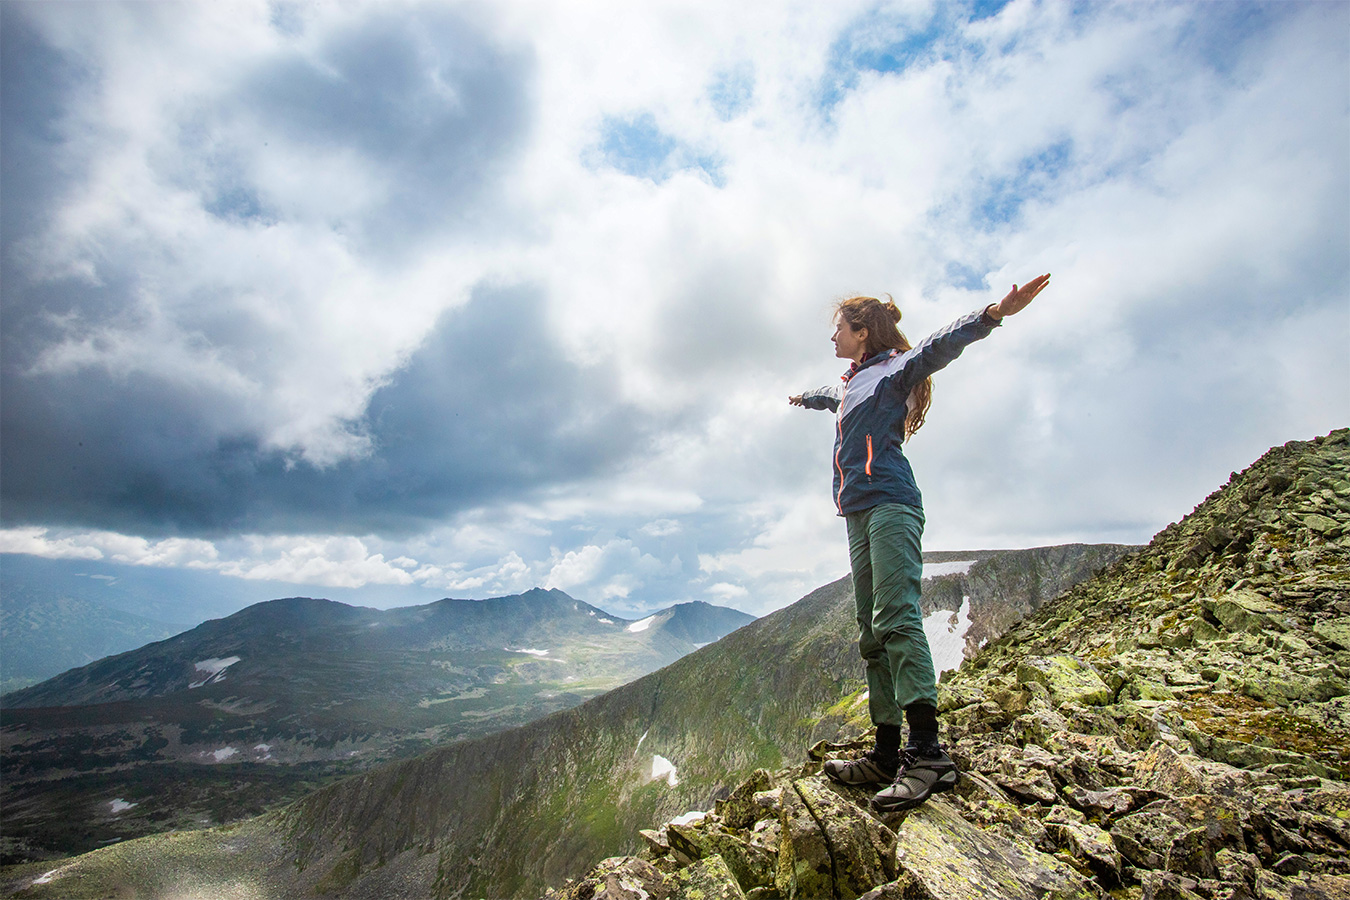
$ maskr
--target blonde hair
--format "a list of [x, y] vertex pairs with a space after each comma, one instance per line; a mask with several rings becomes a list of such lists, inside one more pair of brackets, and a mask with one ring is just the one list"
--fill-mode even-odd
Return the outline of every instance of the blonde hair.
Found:
[[[867, 329], [865, 351], [870, 355], [893, 349], [904, 353], [913, 347], [897, 326], [903, 315], [889, 296], [885, 303], [874, 297], [856, 296], [839, 301], [835, 306], [835, 314], [847, 322], [852, 330]], [[932, 398], [933, 384], [930, 376], [914, 387], [910, 395], [911, 402], [904, 424], [904, 439], [907, 440], [923, 426]]]

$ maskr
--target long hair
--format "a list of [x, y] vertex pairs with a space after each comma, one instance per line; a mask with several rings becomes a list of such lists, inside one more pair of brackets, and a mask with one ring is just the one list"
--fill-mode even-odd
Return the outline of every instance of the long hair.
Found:
[[[847, 322], [854, 331], [867, 328], [865, 351], [870, 355], [893, 349], [904, 353], [913, 347], [897, 326], [902, 314], [892, 300], [884, 302], [872, 297], [855, 296], [839, 301], [835, 306], [835, 314]], [[933, 384], [930, 376], [911, 390], [909, 408], [904, 424], [904, 439], [908, 440], [923, 426], [932, 398]]]

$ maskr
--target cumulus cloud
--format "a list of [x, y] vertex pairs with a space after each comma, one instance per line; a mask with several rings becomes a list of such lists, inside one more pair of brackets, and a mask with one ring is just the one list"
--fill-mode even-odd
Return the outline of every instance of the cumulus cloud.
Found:
[[779, 7], [679, 3], [281, 6], [212, 6], [4, 4], [3, 15], [0, 403], [3, 544], [49, 555], [116, 552], [157, 565], [206, 565], [242, 577], [439, 587], [485, 596], [546, 583], [635, 612], [687, 599], [733, 600], [757, 612], [783, 604], [847, 570], [843, 533], [829, 499], [830, 418], [786, 406], [785, 396], [838, 378], [829, 342], [829, 302], [851, 293], [894, 294], [914, 340], [1045, 270], [1055, 279], [1038, 302], [939, 375], [932, 413], [908, 450], [925, 496], [928, 547], [955, 549], [1090, 540], [1143, 541], [1270, 445], [1339, 427], [1350, 404], [1350, 203], [1347, 8], [1339, 4], [826, 3]]

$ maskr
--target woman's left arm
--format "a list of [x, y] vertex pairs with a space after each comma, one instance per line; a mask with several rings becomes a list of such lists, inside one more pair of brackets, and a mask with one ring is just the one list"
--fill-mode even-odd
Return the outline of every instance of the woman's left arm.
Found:
[[968, 314], [945, 328], [928, 336], [912, 350], [903, 354], [900, 368], [888, 378], [891, 388], [906, 397], [914, 385], [953, 362], [969, 344], [985, 337], [1007, 316], [1021, 311], [1048, 285], [1050, 274], [1045, 274], [1021, 286], [1014, 285], [1012, 290], [998, 303], [989, 305], [982, 311]]
[[1002, 300], [995, 304], [991, 304], [983, 311], [996, 322], [1007, 316], [1013, 315], [1025, 308], [1048, 285], [1051, 275], [1047, 273], [1028, 282], [1020, 287], [1014, 284], [1012, 289]]

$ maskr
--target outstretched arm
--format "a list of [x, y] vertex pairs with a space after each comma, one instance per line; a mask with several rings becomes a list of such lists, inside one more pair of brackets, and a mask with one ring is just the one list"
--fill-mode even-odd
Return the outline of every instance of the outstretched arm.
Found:
[[985, 314], [996, 321], [1021, 311], [1048, 285], [1051, 275], [1047, 273], [1028, 282], [1020, 287], [1014, 284], [1012, 289], [1002, 300], [995, 304], [990, 304], [985, 310]]
[[842, 394], [842, 385], [831, 385], [788, 397], [790, 405], [812, 409], [837, 411]]
[[1021, 287], [1016, 285], [1000, 302], [987, 306], [983, 311], [970, 313], [943, 329], [928, 336], [913, 349], [898, 358], [898, 368], [886, 378], [890, 389], [902, 397], [907, 397], [915, 384], [945, 367], [958, 357], [966, 346], [985, 337], [1008, 315], [1012, 315], [1024, 309], [1049, 283], [1050, 274], [1037, 277]]

